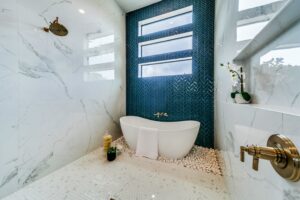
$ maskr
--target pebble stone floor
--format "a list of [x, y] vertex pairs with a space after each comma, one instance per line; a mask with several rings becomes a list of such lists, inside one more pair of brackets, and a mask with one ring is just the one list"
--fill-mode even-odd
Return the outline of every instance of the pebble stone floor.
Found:
[[[222, 175], [219, 163], [217, 157], [217, 155], [220, 153], [216, 150], [202, 147], [194, 145], [189, 154], [183, 158], [179, 159], [173, 159], [167, 158], [160, 156], [158, 157], [158, 161], [166, 163], [172, 163], [181, 166], [204, 172], [213, 174], [218, 175]], [[123, 153], [129, 154], [131, 156], [135, 156], [135, 151], [131, 150], [127, 144], [123, 136], [118, 139], [116, 140], [112, 143], [113, 146], [117, 146], [119, 150]]]
[[2, 200], [108, 200], [112, 199], [117, 200], [208, 200], [229, 200], [230, 198], [225, 186], [222, 176], [207, 173], [180, 166], [173, 163], [163, 163], [144, 158], [140, 158], [123, 153], [113, 162], [107, 162], [100, 148], [93, 152], [41, 179], [31, 184]]

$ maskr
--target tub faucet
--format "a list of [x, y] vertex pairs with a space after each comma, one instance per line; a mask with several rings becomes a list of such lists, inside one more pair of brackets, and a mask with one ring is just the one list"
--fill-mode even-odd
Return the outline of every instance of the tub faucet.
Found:
[[164, 117], [168, 117], [168, 114], [163, 112], [158, 112], [153, 115], [156, 116], [156, 118]]
[[300, 180], [300, 155], [296, 147], [292, 141], [288, 138], [282, 135], [275, 134], [271, 136], [268, 140], [266, 147], [253, 145], [249, 146], [240, 146], [240, 158], [241, 162], [245, 162], [245, 153], [247, 153], [251, 156], [253, 156], [253, 161], [252, 168], [258, 172], [259, 159], [269, 160], [275, 171], [282, 177], [295, 182]]

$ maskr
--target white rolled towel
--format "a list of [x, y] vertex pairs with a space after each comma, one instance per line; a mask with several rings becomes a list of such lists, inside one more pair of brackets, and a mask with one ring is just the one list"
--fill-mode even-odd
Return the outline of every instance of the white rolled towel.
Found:
[[146, 157], [152, 159], [157, 159], [158, 157], [158, 130], [153, 128], [149, 128], [141, 127], [139, 130], [137, 141], [136, 154], [136, 156], [141, 156]]

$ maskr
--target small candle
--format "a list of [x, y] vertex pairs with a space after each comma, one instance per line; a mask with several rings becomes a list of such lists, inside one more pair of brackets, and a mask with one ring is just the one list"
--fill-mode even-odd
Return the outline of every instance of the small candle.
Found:
[[107, 132], [103, 137], [103, 151], [106, 152], [107, 152], [107, 151], [111, 145], [112, 141], [112, 136]]

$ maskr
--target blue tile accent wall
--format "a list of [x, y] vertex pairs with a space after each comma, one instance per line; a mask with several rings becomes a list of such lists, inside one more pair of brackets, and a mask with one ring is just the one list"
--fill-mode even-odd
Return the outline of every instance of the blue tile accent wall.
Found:
[[[163, 0], [163, 1], [147, 7], [127, 14], [127, 91], [127, 115], [139, 116], [150, 119], [156, 120], [153, 114], [157, 112], [167, 112], [170, 117], [158, 119], [162, 121], [196, 120], [201, 122], [201, 128], [195, 144], [207, 147], [213, 147], [214, 135], [214, 88], [213, 77], [214, 55], [214, 0]], [[146, 58], [138, 58], [138, 43], [140, 42], [172, 35], [193, 30], [193, 50], [148, 57]], [[139, 21], [186, 7], [193, 4], [193, 25], [188, 25], [173, 29], [156, 33], [150, 35], [138, 37], [138, 23]], [[192, 75], [187, 75], [145, 78], [138, 78], [138, 66], [140, 63], [185, 57], [188, 56], [193, 56], [193, 71]]]

